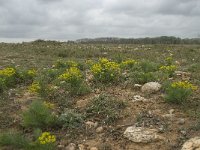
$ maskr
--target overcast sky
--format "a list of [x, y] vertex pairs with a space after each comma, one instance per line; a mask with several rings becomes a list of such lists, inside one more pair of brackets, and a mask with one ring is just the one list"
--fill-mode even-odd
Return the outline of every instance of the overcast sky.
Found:
[[72, 40], [82, 38], [105, 37], [151, 37], [164, 35], [184, 37], [196, 37], [200, 36], [200, 0], [0, 0], [0, 41], [14, 41], [38, 39], [65, 40]]

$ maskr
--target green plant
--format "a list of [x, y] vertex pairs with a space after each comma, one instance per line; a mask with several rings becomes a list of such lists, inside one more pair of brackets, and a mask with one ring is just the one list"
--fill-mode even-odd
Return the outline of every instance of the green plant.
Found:
[[23, 113], [23, 124], [25, 127], [42, 128], [52, 127], [58, 124], [57, 119], [58, 118], [54, 115], [52, 113], [51, 109], [48, 108], [42, 101], [36, 100], [34, 101], [33, 101], [28, 110]]
[[115, 122], [120, 116], [120, 110], [124, 109], [126, 105], [125, 102], [118, 100], [114, 99], [110, 96], [106, 95], [101, 95], [98, 97], [93, 99], [89, 105], [88, 106], [86, 112], [88, 117], [94, 117], [95, 119], [102, 120], [102, 124], [103, 123], [109, 124]]
[[4, 133], [0, 135], [0, 147], [7, 146], [9, 146], [15, 149], [27, 149], [29, 146], [30, 141], [21, 134], [19, 133], [10, 132], [8, 133]]
[[129, 69], [136, 68], [136, 65], [138, 65], [138, 61], [131, 59], [127, 59], [129, 60], [122, 61], [120, 65], [121, 68], [125, 69]]
[[165, 73], [169, 75], [169, 77], [173, 76], [173, 74], [175, 71], [177, 67], [174, 65], [170, 65], [168, 66], [162, 66], [158, 69], [161, 71], [164, 73]]
[[118, 80], [120, 73], [120, 67], [118, 63], [111, 61], [109, 61], [109, 60], [105, 58], [101, 58], [100, 60], [99, 58], [99, 62], [93, 65], [92, 64], [91, 71], [93, 75], [95, 80], [103, 83], [107, 83], [114, 82], [118, 81]]
[[0, 77], [0, 93], [4, 93], [3, 92], [5, 89], [6, 88], [5, 83], [5, 79], [4, 79]]
[[58, 79], [60, 80], [59, 87], [60, 85], [62, 89], [63, 88], [68, 91], [72, 95], [82, 95], [88, 93], [90, 91], [86, 84], [85, 84], [83, 80], [83, 76], [81, 72], [78, 68], [74, 67], [70, 67], [72, 68], [67, 69], [67, 71], [59, 76]]
[[61, 125], [65, 128], [76, 128], [80, 127], [83, 123], [84, 121], [84, 117], [83, 115], [78, 113], [74, 110], [70, 109], [68, 109], [64, 111], [65, 112], [61, 114], [58, 120], [59, 120], [60, 124], [63, 124]]
[[140, 69], [144, 72], [145, 72], [145, 73], [158, 71], [158, 64], [153, 62], [147, 61], [146, 60], [144, 61], [139, 62]]
[[166, 89], [166, 93], [165, 100], [168, 102], [170, 102], [178, 104], [184, 103], [187, 99], [192, 93], [192, 91], [197, 89], [197, 87], [186, 81], [177, 81], [179, 82], [174, 82], [168, 85], [168, 87]]
[[156, 72], [150, 72], [144, 73], [146, 72], [142, 72], [134, 71], [136, 72], [131, 72], [129, 76], [129, 81], [130, 79], [131, 83], [143, 84], [151, 81], [156, 81], [157, 79], [155, 73]]

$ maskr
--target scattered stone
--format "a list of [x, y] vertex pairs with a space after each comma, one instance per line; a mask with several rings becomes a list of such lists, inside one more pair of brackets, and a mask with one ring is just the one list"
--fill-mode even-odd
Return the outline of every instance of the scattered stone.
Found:
[[134, 88], [137, 89], [139, 89], [143, 86], [139, 84], [138, 84], [134, 84]]
[[101, 93], [100, 89], [95, 89], [95, 94], [100, 94]]
[[67, 150], [76, 150], [76, 144], [72, 143], [71, 143], [64, 149]]
[[146, 102], [148, 100], [146, 99], [145, 98], [140, 96], [141, 95], [135, 95], [133, 101], [134, 102], [139, 101]]
[[90, 150], [97, 150], [99, 149], [95, 147], [91, 147]]
[[85, 146], [82, 144], [78, 144], [78, 146], [79, 150], [85, 150]]
[[102, 133], [104, 129], [102, 128], [104, 127], [98, 127], [96, 130], [97, 133]]
[[174, 109], [170, 109], [169, 112], [171, 114], [172, 114], [176, 111]]
[[179, 71], [175, 71], [176, 76], [178, 76], [182, 79], [185, 80], [189, 80], [191, 75], [191, 73], [187, 72]]
[[190, 139], [184, 143], [182, 149], [180, 150], [200, 150], [200, 137], [195, 137]]
[[79, 100], [78, 102], [77, 100], [76, 107], [81, 108], [87, 107], [85, 106], [88, 104], [88, 100]]
[[173, 120], [174, 115], [172, 114], [165, 114], [163, 115], [162, 116], [162, 117], [172, 120]]
[[63, 145], [58, 145], [58, 149], [64, 149], [65, 146]]
[[98, 122], [86, 121], [88, 122], [85, 122], [87, 128], [96, 128], [98, 126]]
[[145, 84], [141, 87], [141, 91], [144, 93], [148, 93], [149, 94], [157, 92], [161, 89], [161, 84], [160, 84], [157, 82], [149, 82]]
[[178, 121], [179, 126], [180, 125], [183, 125], [185, 123], [185, 119], [184, 118], [180, 118]]
[[185, 130], [181, 130], [180, 133], [185, 136], [187, 135], [187, 132]]
[[138, 143], [146, 143], [153, 142], [158, 140], [165, 139], [156, 133], [158, 133], [158, 130], [156, 129], [151, 129], [142, 127], [138, 127], [132, 126], [130, 127], [129, 127], [125, 130], [124, 135], [127, 138], [133, 142]]

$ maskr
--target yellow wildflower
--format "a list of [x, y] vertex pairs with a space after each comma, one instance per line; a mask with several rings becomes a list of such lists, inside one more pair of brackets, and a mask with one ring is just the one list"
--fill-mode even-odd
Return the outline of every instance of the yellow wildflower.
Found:
[[45, 101], [44, 102], [43, 104], [50, 109], [54, 109], [55, 108], [55, 104]]
[[177, 81], [179, 82], [175, 82], [170, 85], [174, 88], [181, 88], [186, 89], [197, 90], [197, 88], [199, 87], [195, 86], [187, 81]]
[[29, 69], [27, 73], [29, 74], [27, 75], [34, 76], [36, 75], [36, 70], [34, 69], [31, 69], [30, 71]]
[[33, 93], [35, 93], [39, 92], [41, 88], [39, 82], [34, 82], [30, 85], [32, 86], [29, 86], [28, 90]]
[[56, 141], [56, 137], [55, 136], [50, 134], [50, 132], [43, 132], [41, 136], [39, 137], [38, 138], [39, 143], [43, 145], [46, 144], [50, 144], [55, 142]]
[[16, 74], [16, 70], [13, 68], [4, 68], [6, 69], [0, 70], [0, 76], [3, 76], [10, 77]]
[[172, 72], [176, 70], [176, 66], [174, 65], [171, 65], [167, 66], [161, 66], [159, 69], [163, 71]]
[[59, 76], [58, 79], [62, 80], [69, 81], [73, 79], [78, 79], [82, 78], [82, 76], [81, 72], [78, 68], [74, 67], [70, 67], [72, 68], [67, 69], [67, 71]]

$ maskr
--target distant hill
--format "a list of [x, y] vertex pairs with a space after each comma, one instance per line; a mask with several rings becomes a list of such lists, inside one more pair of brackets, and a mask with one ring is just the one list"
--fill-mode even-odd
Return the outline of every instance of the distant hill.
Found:
[[168, 36], [160, 36], [162, 37], [157, 37], [149, 38], [151, 37], [139, 38], [121, 38], [111, 37], [93, 38], [89, 38], [79, 39], [74, 42], [81, 43], [100, 43], [104, 44], [108, 43], [129, 44], [200, 44], [200, 38], [187, 38], [183, 39], [178, 37]]

